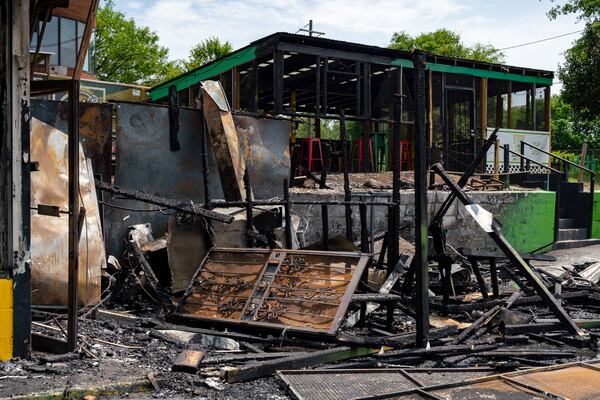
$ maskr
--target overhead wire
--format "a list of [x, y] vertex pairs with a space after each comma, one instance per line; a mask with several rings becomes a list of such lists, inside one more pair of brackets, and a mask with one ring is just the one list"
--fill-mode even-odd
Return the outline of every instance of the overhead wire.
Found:
[[498, 49], [500, 51], [502, 51], [517, 48], [548, 41], [564, 37], [578, 33], [583, 32], [583, 28], [579, 30], [563, 34], [550, 37], [537, 40], [520, 44], [507, 47]]

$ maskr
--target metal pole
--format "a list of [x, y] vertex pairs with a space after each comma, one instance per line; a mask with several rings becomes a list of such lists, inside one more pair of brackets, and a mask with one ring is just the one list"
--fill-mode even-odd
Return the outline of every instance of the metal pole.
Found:
[[360, 239], [361, 253], [365, 253], [369, 252], [369, 241], [368, 237], [367, 218], [367, 205], [363, 203], [359, 205], [360, 223]]
[[400, 193], [400, 137], [401, 125], [402, 103], [402, 96], [394, 102], [394, 122], [392, 140], [392, 155], [391, 159], [392, 165], [392, 205], [388, 210], [392, 213], [388, 217], [389, 240], [388, 243], [388, 261], [387, 266], [388, 276], [392, 272], [398, 260], [399, 254], [399, 233], [398, 229], [400, 221], [399, 211]]
[[425, 71], [426, 59], [426, 53], [415, 51], [413, 55], [413, 63], [415, 70], [414, 91], [416, 99], [415, 122], [415, 165], [414, 169], [415, 195], [415, 252], [416, 274], [416, 346], [424, 347], [428, 344], [429, 328], [429, 304], [428, 291], [429, 287], [428, 276], [428, 241], [427, 188], [426, 143], [425, 119], [426, 101], [427, 96]]
[[80, 82], [77, 80], [72, 80], [69, 96], [68, 144], [68, 178], [69, 182], [68, 189], [69, 215], [68, 252], [69, 257], [68, 262], [68, 328], [67, 347], [70, 352], [76, 351], [77, 347], [78, 323], [77, 319], [78, 307], [78, 282], [79, 272], [78, 259], [79, 237], [79, 122], [79, 94]]
[[249, 174], [248, 170], [246, 170], [244, 176], [244, 182], [246, 201], [246, 218], [247, 244], [249, 248], [253, 248], [255, 243], [254, 238], [248, 233], [254, 231], [253, 220], [252, 197], [252, 193], [250, 181]]
[[284, 179], [283, 182], [284, 207], [285, 217], [285, 244], [288, 249], [292, 249], [292, 239], [291, 226], [292, 222], [291, 217], [291, 209], [289, 199], [289, 187], [287, 179]]
[[204, 96], [200, 95], [200, 117], [202, 121], [201, 124], [201, 133], [200, 137], [202, 169], [203, 174], [204, 194], [205, 204], [205, 208], [210, 209], [209, 175], [208, 159], [207, 140], [207, 131], [208, 129], [205, 116], [204, 115], [204, 106], [203, 97]]
[[322, 204], [324, 205], [321, 205], [322, 227], [323, 250], [327, 251], [329, 249], [328, 245], [329, 239], [329, 222], [328, 207], [326, 204]]
[[326, 184], [328, 171], [328, 167], [329, 157], [331, 153], [331, 145], [328, 143], [323, 146], [322, 163], [321, 179], [320, 186], [318, 186], [322, 189], [326, 189], [327, 188]]
[[509, 145], [507, 144], [503, 146], [504, 150], [504, 171], [503, 169], [504, 177], [504, 189], [508, 189], [510, 185], [510, 156]]
[[[348, 152], [347, 143], [347, 136], [344, 110], [340, 109], [340, 136], [342, 144], [342, 157], [344, 181], [344, 201], [348, 202], [351, 201], [351, 195], [349, 177]], [[347, 204], [345, 207], [345, 216], [346, 238], [351, 241], [353, 241], [352, 223], [352, 210], [351, 206]]]

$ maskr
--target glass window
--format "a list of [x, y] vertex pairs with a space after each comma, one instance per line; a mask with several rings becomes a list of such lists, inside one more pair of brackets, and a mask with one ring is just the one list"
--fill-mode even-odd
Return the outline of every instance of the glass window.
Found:
[[493, 128], [497, 127], [502, 128], [508, 128], [508, 105], [509, 81], [502, 80], [488, 79], [487, 117], [487, 126]]
[[65, 18], [60, 18], [60, 57], [59, 61], [60, 65], [66, 66], [70, 68], [74, 68], [77, 60], [77, 45], [78, 41], [77, 32], [77, 21]]
[[512, 82], [511, 105], [512, 129], [533, 130], [533, 112], [532, 89], [530, 84], [514, 82]]
[[549, 131], [546, 123], [546, 95], [545, 95], [547, 87], [536, 87], [535, 94], [535, 130], [540, 131]]
[[42, 45], [40, 49], [41, 52], [45, 52], [52, 53], [50, 59], [51, 65], [58, 65], [58, 47], [59, 42], [58, 17], [52, 17], [50, 21], [47, 22], [43, 38], [42, 39]]

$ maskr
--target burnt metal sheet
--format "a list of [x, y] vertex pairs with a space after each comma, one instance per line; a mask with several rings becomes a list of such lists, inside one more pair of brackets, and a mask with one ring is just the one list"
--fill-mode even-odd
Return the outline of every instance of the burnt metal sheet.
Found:
[[[115, 184], [126, 187], [171, 198], [189, 199], [195, 203], [204, 203], [200, 139], [201, 115], [198, 110], [180, 109], [179, 129], [178, 137], [182, 148], [176, 152], [169, 151], [169, 129], [168, 108], [160, 105], [118, 102], [116, 106], [116, 159]], [[289, 173], [289, 137], [290, 123], [284, 120], [266, 119], [233, 115], [242, 151], [251, 177], [254, 199], [265, 199], [280, 195], [281, 182]], [[108, 200], [113, 204], [135, 210], [145, 210], [145, 212], [121, 210], [104, 206], [104, 222], [107, 252], [118, 257], [124, 252], [123, 239], [126, 235], [128, 225], [150, 222], [157, 238], [163, 236], [166, 229], [168, 216], [158, 211], [156, 207], [133, 200], [113, 198]], [[211, 199], [224, 198], [213, 152], [208, 148]]]
[[562, 397], [574, 400], [592, 400], [600, 398], [600, 370], [595, 368], [583, 365], [574, 365], [569, 367], [551, 370], [533, 371], [510, 377], [520, 383], [554, 395], [558, 397]]
[[278, 249], [274, 250], [260, 249], [227, 249], [213, 249], [199, 268], [190, 286], [183, 297], [177, 311], [178, 315], [184, 318], [228, 324], [254, 326], [272, 329], [310, 333], [335, 334], [346, 311], [352, 294], [356, 288], [367, 262], [368, 257], [355, 253], [325, 252]]
[[[66, 134], [34, 118], [32, 122], [30, 147], [31, 159], [39, 162], [39, 171], [31, 172], [31, 207], [36, 209], [38, 205], [57, 206], [60, 212], [59, 217], [39, 214], [36, 210], [31, 210], [31, 221], [32, 303], [42, 305], [66, 305], [68, 288], [68, 192], [67, 153], [68, 139]], [[100, 295], [101, 270], [106, 264], [105, 252], [92, 168], [85, 160], [82, 146], [79, 146], [79, 174], [81, 205], [86, 208], [85, 218], [80, 237], [79, 250], [78, 301], [82, 306], [98, 302]]]
[[304, 400], [339, 400], [360, 397], [376, 396], [401, 392], [428, 386], [454, 383], [487, 376], [493, 374], [494, 370], [482, 368], [446, 369], [380, 368], [382, 369], [333, 369], [293, 370], [281, 371], [277, 374], [287, 385], [296, 398]]
[[[100, 176], [103, 181], [110, 182], [111, 171], [112, 115], [113, 104], [81, 102], [79, 106], [79, 124], [80, 140], [85, 155], [92, 160], [92, 166], [95, 174]], [[39, 99], [31, 99], [31, 106], [32, 116], [47, 124], [52, 126], [64, 132], [68, 132], [68, 102]]]

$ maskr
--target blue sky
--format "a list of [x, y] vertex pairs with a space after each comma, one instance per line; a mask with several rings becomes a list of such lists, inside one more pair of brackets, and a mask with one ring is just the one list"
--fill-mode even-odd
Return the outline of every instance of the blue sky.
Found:
[[[255, 0], [115, 0], [116, 8], [135, 19], [138, 24], [148, 26], [160, 36], [161, 44], [169, 48], [171, 58], [185, 58], [193, 44], [212, 35], [231, 42], [237, 49], [252, 41], [277, 31], [295, 32], [313, 18], [316, 30], [326, 32], [325, 37], [368, 44], [386, 46], [394, 31], [405, 30], [412, 34], [430, 31], [440, 27], [445, 27], [459, 32], [467, 45], [476, 42], [488, 43], [502, 48], [583, 29], [572, 15], [549, 21], [545, 12], [553, 5], [549, 0], [416, 0], [334, 0], [326, 1], [304, 0], [281, 0], [277, 1]], [[506, 51], [506, 64], [552, 70], [563, 60], [562, 54], [578, 35], [570, 36]]]

